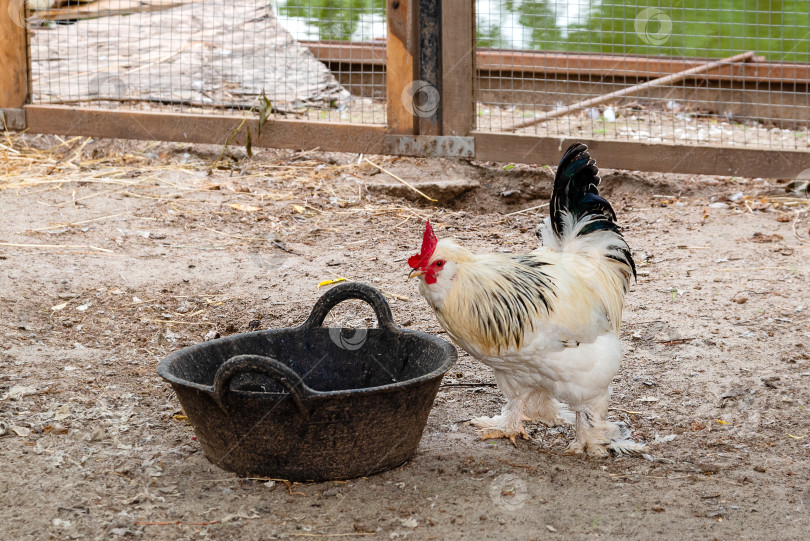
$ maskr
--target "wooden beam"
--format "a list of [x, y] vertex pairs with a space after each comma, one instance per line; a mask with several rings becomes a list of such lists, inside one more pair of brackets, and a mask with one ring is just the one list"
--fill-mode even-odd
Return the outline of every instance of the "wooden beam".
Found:
[[[519, 73], [542, 75], [564, 75], [587, 79], [612, 77], [617, 78], [647, 79], [662, 77], [704, 65], [707, 59], [688, 59], [673, 57], [616, 55], [503, 50], [478, 48], [475, 55], [475, 65], [477, 73], [498, 72], [498, 76]], [[757, 62], [727, 65], [700, 75], [700, 80], [801, 84], [808, 84], [810, 80], [810, 64], [758, 60]], [[385, 44], [378, 43], [302, 42], [323, 62], [341, 62], [378, 65], [385, 62]], [[444, 5], [453, 12], [455, 0]], [[449, 17], [443, 17], [443, 24], [450, 24]], [[462, 3], [469, 0], [456, 0]]]
[[474, 38], [474, 0], [444, 0], [442, 7], [442, 34], [443, 52], [442, 63], [443, 67], [442, 80], [442, 134], [449, 136], [467, 136], [474, 127], [475, 106], [473, 96], [474, 58], [475, 45]]
[[[223, 145], [227, 142], [236, 146], [244, 146], [246, 129], [250, 129], [253, 146], [307, 150], [316, 148], [323, 151], [350, 152], [373, 154], [382, 152], [385, 127], [377, 125], [337, 124], [281, 120], [268, 120], [263, 127], [261, 138], [257, 136], [258, 119], [197, 114], [184, 114], [161, 112], [127, 111], [116, 111], [58, 106], [30, 105], [25, 107], [29, 132], [65, 135], [83, 135], [97, 137], [180, 142]], [[233, 137], [234, 132], [245, 121], [243, 128]]]
[[412, 12], [412, 4], [419, 0], [387, 0], [387, 20], [388, 30], [386, 48], [386, 88], [387, 120], [390, 133], [397, 134], [414, 134], [414, 116], [403, 101], [403, 94], [413, 81], [414, 69], [413, 49], [414, 45]]
[[[267, 120], [260, 138], [256, 136], [258, 119], [192, 114], [133, 111], [129, 112], [42, 105], [26, 105], [25, 109], [30, 133], [36, 133], [183, 142], [224, 145], [230, 138], [230, 144], [245, 145], [245, 127], [250, 128], [254, 146], [374, 154], [383, 153], [386, 127], [377, 125], [335, 124], [281, 120]], [[590, 147], [601, 168], [696, 174], [791, 179], [810, 166], [810, 152], [787, 150], [773, 150], [745, 147], [725, 147], [600, 140], [580, 138], [560, 139], [508, 134], [472, 132], [475, 141], [476, 159], [484, 161], [556, 164], [562, 152], [573, 142], [582, 141]], [[244, 120], [244, 126], [236, 136], [231, 136]]]
[[385, 42], [354, 43], [339, 41], [302, 41], [301, 44], [308, 48], [319, 61], [326, 63], [338, 63], [382, 66], [386, 65], [386, 46]]
[[26, 22], [27, 13], [23, 0], [0, 0], [0, 66], [2, 70], [0, 77], [0, 108], [16, 109], [24, 105], [28, 96], [28, 74], [29, 70]]
[[800, 172], [810, 167], [810, 151], [776, 150], [746, 147], [727, 147], [704, 145], [681, 145], [576, 138], [554, 138], [478, 132], [473, 132], [477, 160], [511, 163], [528, 163], [556, 165], [565, 149], [575, 142], [582, 142], [588, 145], [599, 167], [610, 169], [618, 169], [672, 173], [699, 174], [753, 178], [795, 179]]

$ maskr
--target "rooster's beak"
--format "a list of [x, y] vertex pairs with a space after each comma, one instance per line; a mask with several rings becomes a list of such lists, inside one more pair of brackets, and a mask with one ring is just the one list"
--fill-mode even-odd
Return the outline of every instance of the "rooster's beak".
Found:
[[409, 274], [407, 279], [410, 280], [411, 278], [419, 276], [424, 275], [424, 271], [417, 269], [413, 269]]

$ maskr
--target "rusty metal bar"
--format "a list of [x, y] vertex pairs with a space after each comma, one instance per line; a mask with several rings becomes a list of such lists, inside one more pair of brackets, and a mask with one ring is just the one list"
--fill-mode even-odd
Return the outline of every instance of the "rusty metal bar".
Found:
[[447, 136], [405, 136], [387, 135], [384, 140], [383, 152], [387, 154], [406, 156], [427, 157], [449, 157], [474, 158], [475, 154], [474, 141], [473, 137]]
[[442, 112], [442, 43], [441, 20], [441, 0], [418, 0], [418, 25], [415, 32], [418, 37], [417, 83], [422, 86], [413, 95], [415, 101], [414, 108], [417, 112], [418, 135], [437, 135], [441, 134]]

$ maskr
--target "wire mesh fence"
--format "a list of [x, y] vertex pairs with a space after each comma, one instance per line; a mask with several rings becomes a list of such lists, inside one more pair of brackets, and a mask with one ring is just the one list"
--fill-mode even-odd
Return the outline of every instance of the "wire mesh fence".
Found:
[[19, 16], [30, 28], [32, 103], [55, 104], [108, 108], [245, 115], [269, 103], [273, 116], [293, 119], [385, 124], [384, 79], [379, 76], [379, 63], [368, 57], [370, 48], [351, 49], [349, 61], [327, 65], [312, 56], [311, 45], [328, 40], [347, 43], [368, 41], [385, 36], [385, 9], [383, 0], [98, 0], [88, 3], [62, 3], [58, 0], [16, 0]]
[[476, 5], [477, 74], [475, 84], [478, 130], [558, 137], [578, 137], [686, 144], [740, 145], [774, 149], [808, 149], [808, 121], [810, 117], [810, 2], [799, 0], [539, 0], [477, 0]]
[[[472, 78], [477, 130], [542, 136], [802, 150], [810, 149], [810, 1], [796, 0], [475, 0], [475, 69]], [[32, 100], [35, 104], [76, 105], [125, 110], [150, 110], [243, 115], [269, 103], [275, 118], [370, 124], [386, 124], [386, 69], [407, 70], [408, 66], [386, 66], [386, 0], [93, 0], [88, 3], [41, 0], [11, 0], [30, 29]]]

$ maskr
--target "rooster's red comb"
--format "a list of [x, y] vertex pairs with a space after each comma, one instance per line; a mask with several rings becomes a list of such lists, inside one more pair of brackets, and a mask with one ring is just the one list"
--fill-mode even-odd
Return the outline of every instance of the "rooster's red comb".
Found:
[[420, 253], [409, 258], [408, 263], [411, 268], [416, 269], [426, 266], [436, 247], [438, 241], [428, 219], [425, 229]]

